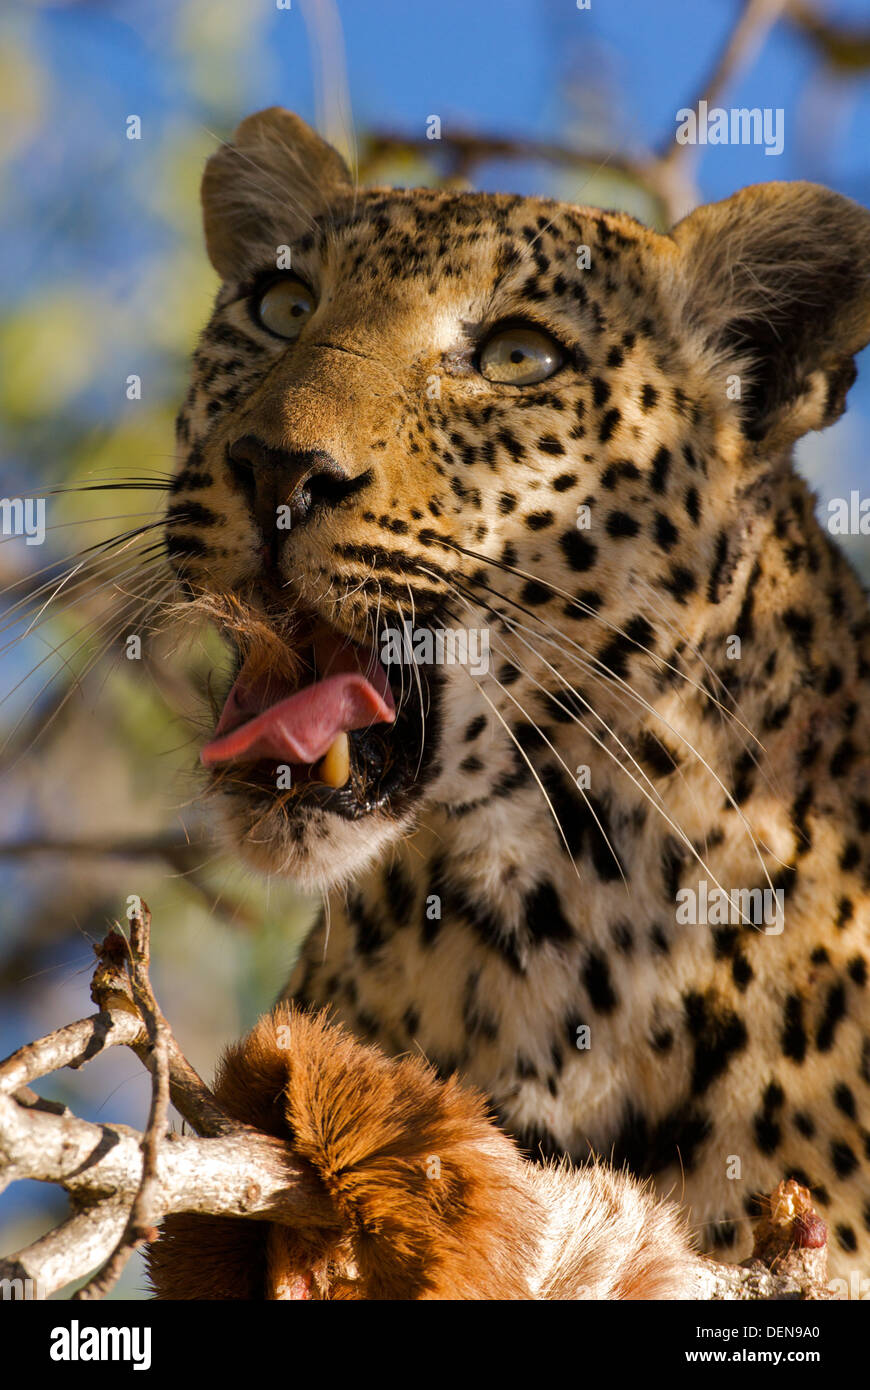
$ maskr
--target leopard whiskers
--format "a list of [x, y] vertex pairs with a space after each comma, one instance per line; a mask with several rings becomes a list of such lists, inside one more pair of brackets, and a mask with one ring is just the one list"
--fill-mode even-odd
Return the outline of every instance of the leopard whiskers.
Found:
[[[420, 749], [415, 777], [419, 776], [423, 761], [426, 737], [426, 710], [422, 682], [417, 663], [412, 662], [413, 672], [416, 682], [419, 697], [421, 728], [421, 734]], [[416, 611], [413, 593], [410, 584], [406, 579], [406, 587], [408, 591], [411, 608], [411, 614], [412, 632], [416, 625]]]
[[[590, 712], [603, 726], [637, 769], [638, 773], [649, 785], [649, 790], [645, 789], [613, 751], [571, 710], [553, 698], [552, 693], [532, 676], [517, 658], [516, 652], [499, 643], [499, 650], [510, 659], [535, 686], [551, 700], [573, 716], [573, 722], [611, 759], [661, 815], [680, 841], [684, 843], [705, 870], [719, 887], [718, 881], [709, 869], [689, 838], [679, 825], [669, 816], [660, 804], [659, 795], [650, 780], [637, 763], [633, 756], [614, 732], [594, 709], [570, 684], [562, 675], [551, 666], [532, 645], [524, 641], [524, 645], [556, 675], [565, 685], [568, 691], [586, 705]], [[561, 757], [544, 735], [537, 724], [509, 691], [500, 682], [496, 682], [537, 730], [542, 739], [550, 747], [573, 780], [573, 775]], [[504, 621], [509, 621], [487, 605], [488, 610], [494, 613]], [[613, 857], [621, 871], [617, 855], [614, 853]], [[468, 607], [478, 606], [465, 601]], [[581, 792], [589, 805], [582, 788], [578, 788]]]
[[[510, 597], [502, 594], [479, 581], [473, 581], [500, 600], [520, 609], [528, 617], [554, 632], [559, 641], [543, 638], [542, 634], [532, 633], [562, 650], [567, 646], [580, 652], [584, 658], [591, 658], [598, 670], [592, 670], [586, 661], [580, 661], [566, 652], [568, 659], [595, 678], [604, 678], [621, 689], [681, 742], [712, 777], [737, 815], [749, 838], [769, 885], [772, 885], [757, 838], [744, 812], [722, 779], [694, 745], [628, 683], [614, 672], [598, 657], [568, 637], [550, 622]], [[763, 849], [781, 865], [785, 862], [768, 846], [764, 844]], [[710, 694], [695, 682], [690, 682], [708, 698]], [[733, 718], [719, 701], [712, 702]], [[739, 727], [752, 734], [741, 721], [735, 720]], [[640, 650], [649, 651], [637, 643]], [[648, 653], [655, 658], [656, 653]]]
[[[64, 647], [89, 629], [101, 614], [90, 618], [73, 632], [61, 639], [37, 665], [29, 670], [18, 683], [5, 693], [0, 700], [0, 706], [9, 698], [37, 671], [54, 655], [58, 654]], [[55, 614], [46, 614], [36, 623], [29, 626], [25, 633], [15, 636], [3, 651], [7, 650], [9, 646], [16, 644], [28, 636], [51, 617]], [[101, 631], [117, 617], [117, 613], [111, 612], [95, 631], [93, 635]], [[140, 561], [134, 568], [136, 572], [140, 572], [149, 563]], [[113, 575], [100, 586], [101, 588], [116, 582]], [[161, 556], [153, 556], [151, 563], [158, 561]], [[88, 644], [86, 639], [79, 651]]]
[[[24, 587], [28, 590], [22, 598], [6, 608], [7, 615], [35, 598], [53, 584], [62, 582], [66, 577], [63, 566], [72, 566], [76, 571], [103, 560], [111, 562], [113, 550], [129, 546], [152, 530], [161, 529], [164, 523], [161, 518], [78, 550], [69, 555], [51, 561], [37, 570], [22, 575], [0, 589], [0, 598], [16, 589]], [[31, 587], [41, 576], [53, 572], [53, 576], [35, 589]]]
[[[709, 762], [686, 736], [641, 695], [597, 658], [595, 664], [601, 668], [601, 672], [591, 669], [587, 662], [578, 659], [566, 651], [566, 659], [600, 682], [603, 676], [609, 682], [615, 682], [636, 703], [667, 730], [711, 776], [738, 817], [751, 843], [768, 882], [772, 886], [762, 855], [762, 846], [759, 842], [748, 819], [731, 791]], [[538, 636], [549, 645], [562, 649], [562, 642], [567, 642], [567, 646], [577, 646], [569, 639], [563, 638], [561, 643], [533, 631], [532, 635]], [[783, 862], [766, 843], [763, 848], [782, 866]], [[552, 627], [546, 620], [538, 618], [545, 626]], [[534, 619], [538, 616], [530, 613]]]
[[[117, 610], [109, 614], [79, 645], [73, 652], [61, 658], [64, 667], [73, 673], [71, 684], [46, 721], [41, 724], [30, 744], [23, 752], [27, 752], [36, 739], [43, 736], [90, 671], [112, 647], [128, 622], [130, 614], [141, 611], [142, 595], [136, 595]], [[48, 661], [59, 655], [63, 647], [93, 626], [93, 618], [54, 646], [43, 659], [0, 699], [0, 707]], [[32, 710], [60, 673], [54, 670], [29, 702], [0, 746], [0, 755], [5, 754]], [[110, 626], [111, 630], [81, 671], [73, 672], [73, 664], [77, 656], [88, 648], [93, 641]]]
[[[616, 765], [629, 779], [662, 817], [677, 837], [687, 848], [717, 887], [722, 888], [718, 880], [686, 833], [666, 812], [658, 799], [654, 799], [627, 767], [606, 744], [575, 715], [574, 721]], [[717, 782], [721, 789], [729, 796], [728, 790], [709, 764], [688, 740], [684, 738], [640, 696], [626, 685], [627, 692], [635, 699], [650, 713], [661, 720], [676, 738], [680, 739]], [[747, 833], [767, 882], [772, 888], [772, 882], [757, 839], [747, 819], [735, 802], [735, 807]], [[636, 761], [620, 741], [614, 732], [600, 715], [564, 678], [560, 677], [574, 696], [582, 701], [589, 709], [591, 714], [625, 751], [632, 762]], [[497, 610], [482, 602], [472, 593], [472, 603], [460, 592], [461, 599], [469, 606], [482, 606], [506, 623], [514, 630], [520, 629], [523, 625], [515, 623]], [[529, 680], [536, 684], [549, 698], [553, 697], [516, 659], [516, 653], [508, 651], [507, 655]], [[525, 643], [529, 650], [550, 669], [554, 669], [531, 644]], [[561, 645], [531, 630], [531, 635], [536, 637], [561, 650]], [[597, 672], [588, 667], [587, 663], [576, 662], [589, 674], [597, 676]], [[638, 770], [645, 780], [649, 780], [640, 768]], [[530, 614], [531, 618], [539, 615]], [[781, 863], [777, 856], [773, 856]], [[769, 853], [773, 853], [766, 847]]]
[[[23, 631], [19, 632], [0, 650], [0, 655], [30, 636], [47, 622], [54, 621], [81, 602], [83, 596], [92, 599], [97, 597], [106, 589], [124, 582], [129, 576], [141, 574], [149, 568], [162, 567], [165, 555], [162, 542], [138, 552], [133, 562], [115, 572], [111, 572], [95, 584], [93, 576], [81, 574], [81, 566], [75, 567], [62, 577], [51, 594], [29, 619], [27, 613], [16, 613], [19, 603], [9, 609], [0, 625], [0, 633], [13, 629], [20, 623], [27, 623]], [[58, 606], [57, 599], [63, 591], [66, 601]], [[37, 594], [41, 594], [49, 585], [42, 585]], [[113, 563], [120, 557], [114, 556]], [[37, 598], [35, 593], [30, 599]]]
[[[722, 679], [706, 659], [700, 649], [692, 643], [685, 632], [676, 624], [659, 615], [655, 621], [656, 625], [664, 625], [671, 633], [675, 633], [685, 643], [687, 648], [705, 669], [710, 679], [717, 684], [731, 702], [736, 710], [740, 710], [740, 703], [731, 693]], [[760, 773], [765, 783], [774, 795], [778, 795], [766, 763], [762, 763], [758, 754], [748, 743], [741, 740], [741, 746]], [[651, 603], [655, 601], [655, 595], [650, 585], [639, 576], [631, 576], [632, 587], [643, 587], [648, 590]], [[764, 745], [756, 736], [751, 736], [762, 756], [766, 751]], [[718, 713], [720, 719], [724, 724], [724, 712], [719, 708]], [[742, 726], [748, 730], [748, 725]]]
[[[629, 636], [621, 627], [602, 616], [595, 608], [578, 600], [567, 591], [536, 575], [458, 544], [438, 535], [437, 542], [469, 558], [520, 578], [533, 581], [598, 622], [616, 635], [625, 638], [647, 655], [662, 668], [670, 671], [694, 688], [706, 699], [717, 705], [723, 714], [737, 723], [754, 742], [760, 742], [749, 728], [738, 720], [732, 711], [718, 701], [712, 693], [686, 673], [641, 642]], [[498, 597], [502, 599], [508, 597], [490, 589]], [[584, 652], [594, 660], [594, 653]], [[579, 644], [573, 643], [580, 650], [584, 650]], [[526, 611], [532, 617], [537, 616]], [[484, 589], [489, 587], [481, 584]]]
[[[466, 671], [466, 675], [489, 706], [503, 727], [528, 767], [546, 803], [578, 878], [582, 880], [561, 822], [543, 783], [536, 769], [507, 722], [497, 707], [470, 672]], [[503, 692], [505, 688], [491, 675], [491, 679]], [[622, 875], [621, 866], [614, 853], [616, 862]]]

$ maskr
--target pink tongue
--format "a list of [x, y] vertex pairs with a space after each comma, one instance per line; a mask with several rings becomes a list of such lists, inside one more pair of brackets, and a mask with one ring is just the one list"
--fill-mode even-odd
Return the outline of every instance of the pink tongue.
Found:
[[242, 685], [243, 672], [232, 689], [218, 725], [218, 736], [202, 749], [200, 761], [207, 766], [235, 760], [270, 758], [285, 762], [311, 764], [323, 757], [339, 733], [352, 731], [378, 722], [391, 723], [395, 717], [395, 707], [385, 675], [382, 667], [374, 675], [381, 690], [357, 670], [341, 672], [327, 677], [294, 693], [237, 727], [248, 693]]

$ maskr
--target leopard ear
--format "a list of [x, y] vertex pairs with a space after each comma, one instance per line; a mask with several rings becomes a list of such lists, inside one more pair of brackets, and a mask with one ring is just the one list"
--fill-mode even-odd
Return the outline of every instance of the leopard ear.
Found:
[[245, 118], [231, 137], [207, 162], [201, 188], [206, 246], [211, 262], [222, 278], [237, 278], [254, 264], [262, 264], [264, 253], [275, 259], [279, 245], [288, 245], [311, 225], [313, 217], [327, 209], [334, 194], [351, 188], [350, 174], [341, 156], [296, 115], [281, 107], [271, 107]]
[[737, 399], [746, 436], [768, 449], [786, 447], [809, 430], [820, 429], [836, 420], [845, 408], [846, 394], [856, 376], [853, 355], [870, 341], [870, 213], [845, 197], [805, 181], [750, 186], [727, 200], [699, 208], [677, 224], [671, 234], [680, 252], [683, 315], [714, 351], [729, 399]]

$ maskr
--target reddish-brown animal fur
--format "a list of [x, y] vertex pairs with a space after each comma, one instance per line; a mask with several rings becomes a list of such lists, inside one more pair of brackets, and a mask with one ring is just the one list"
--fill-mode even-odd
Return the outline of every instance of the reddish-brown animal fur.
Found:
[[286, 1141], [319, 1175], [340, 1217], [340, 1230], [289, 1229], [249, 1220], [188, 1215], [170, 1217], [150, 1255], [150, 1275], [160, 1299], [511, 1299], [599, 1297], [666, 1297], [688, 1292], [695, 1262], [674, 1214], [629, 1179], [599, 1169], [535, 1168], [487, 1117], [483, 1100], [452, 1077], [443, 1082], [419, 1058], [389, 1059], [325, 1019], [284, 1005], [261, 1019], [247, 1038], [227, 1052], [215, 1087], [218, 1098], [234, 1117]]

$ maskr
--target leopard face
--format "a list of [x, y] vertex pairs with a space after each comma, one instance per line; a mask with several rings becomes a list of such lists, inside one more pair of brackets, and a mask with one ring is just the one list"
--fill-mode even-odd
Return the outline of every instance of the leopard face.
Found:
[[[350, 731], [348, 776], [338, 787], [264, 740], [210, 765], [236, 839], [258, 864], [318, 886], [344, 878], [408, 832], [429, 804], [461, 812], [535, 779], [534, 750], [549, 750], [567, 777], [582, 784], [592, 742], [597, 760], [622, 765], [633, 782], [680, 756], [637, 718], [669, 680], [682, 649], [703, 638], [711, 607], [727, 597], [772, 464], [751, 442], [752, 426], [784, 437], [777, 381], [746, 357], [739, 302], [725, 327], [696, 308], [711, 227], [683, 224], [683, 237], [662, 238], [623, 216], [528, 198], [415, 191], [354, 191], [334, 153], [285, 112], [253, 117], [208, 166], [204, 188], [208, 247], [224, 281], [195, 357], [193, 382], [178, 422], [179, 466], [167, 519], [169, 552], [187, 595], [245, 605], [273, 650], [259, 655], [272, 674], [254, 678], [235, 644], [235, 692], [220, 734], [334, 668], [336, 651], [370, 674], [393, 643], [382, 696], [389, 706]], [[832, 415], [844, 386], [833, 370], [806, 371], [794, 388], [807, 419]], [[595, 798], [578, 786], [575, 808], [621, 871]], [[423, 633], [453, 643], [444, 660], [411, 659], [410, 641]], [[279, 680], [275, 672], [291, 654], [303, 666]], [[727, 384], [742, 377], [746, 388], [737, 406]], [[566, 842], [559, 810], [541, 787]]]

